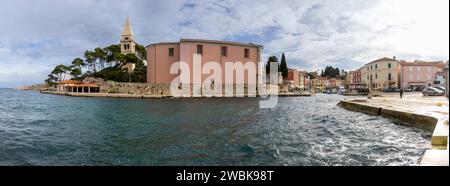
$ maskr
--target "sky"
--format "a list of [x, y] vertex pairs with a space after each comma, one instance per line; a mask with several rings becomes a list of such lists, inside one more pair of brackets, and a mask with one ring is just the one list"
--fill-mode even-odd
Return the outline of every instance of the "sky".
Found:
[[253, 43], [264, 45], [263, 60], [273, 55], [280, 57], [284, 51], [289, 68], [312, 71], [329, 66], [333, 66], [347, 70], [354, 70], [373, 60], [384, 57], [394, 57], [408, 61], [419, 60], [440, 60], [447, 61], [449, 57], [449, 0], [226, 0], [63, 0], [0, 0], [0, 87], [13, 87], [38, 83], [42, 83], [56, 64], [69, 64], [75, 57], [82, 57], [84, 51], [119, 43], [121, 32], [127, 16], [130, 16], [136, 40], [144, 46], [153, 43], [169, 41], [177, 41], [181, 38], [208, 39]]

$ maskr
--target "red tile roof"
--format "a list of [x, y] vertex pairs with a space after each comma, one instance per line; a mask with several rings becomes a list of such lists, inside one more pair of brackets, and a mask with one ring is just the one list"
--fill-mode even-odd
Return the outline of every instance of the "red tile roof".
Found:
[[367, 64], [369, 64], [382, 61], [397, 61], [397, 60], [385, 57], [378, 59], [373, 61], [369, 63]]
[[58, 82], [58, 84], [81, 84], [81, 82], [74, 80], [65, 80], [61, 82]]
[[399, 63], [403, 66], [436, 66], [440, 67], [442, 66], [443, 68], [444, 63], [441, 61], [428, 62], [426, 61], [421, 61], [415, 60], [417, 61], [411, 62], [402, 61]]
[[73, 85], [68, 85], [68, 87], [98, 87], [98, 85], [96, 84], [77, 84]]

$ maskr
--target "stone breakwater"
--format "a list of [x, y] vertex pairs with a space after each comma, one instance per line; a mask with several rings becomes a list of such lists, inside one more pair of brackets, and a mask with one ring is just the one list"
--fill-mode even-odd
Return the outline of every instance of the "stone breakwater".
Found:
[[[347, 101], [342, 101], [338, 103], [338, 106], [348, 110], [364, 113], [370, 115], [379, 116], [390, 119], [399, 124], [423, 129], [433, 131], [431, 141], [432, 149], [426, 150], [421, 159], [420, 165], [433, 166], [449, 166], [448, 133], [449, 133], [448, 118], [448, 103], [446, 107], [442, 106], [441, 107], [434, 105], [432, 101], [423, 101], [421, 106], [416, 105], [421, 103], [417, 100], [408, 101], [385, 98], [379, 98], [370, 100], [362, 99], [358, 99]], [[392, 105], [396, 101], [401, 102], [396, 105]], [[411, 110], [411, 108], [416, 108], [416, 110]]]
[[17, 90], [36, 91], [44, 91], [49, 89], [50, 87], [46, 84], [37, 84], [35, 85], [21, 86], [14, 88]]

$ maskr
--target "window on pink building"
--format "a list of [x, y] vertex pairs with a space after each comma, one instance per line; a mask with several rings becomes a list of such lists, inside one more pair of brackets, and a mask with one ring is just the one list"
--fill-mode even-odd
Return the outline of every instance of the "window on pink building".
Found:
[[228, 54], [227, 49], [227, 47], [223, 46], [225, 47], [221, 47], [221, 55], [224, 56], [228, 56], [227, 52]]
[[174, 48], [170, 48], [168, 49], [169, 51], [169, 56], [174, 56]]
[[203, 53], [203, 45], [197, 45], [197, 54], [198, 54], [202, 55]]
[[245, 58], [249, 58], [249, 51], [250, 53], [249, 49], [244, 49], [244, 56]]

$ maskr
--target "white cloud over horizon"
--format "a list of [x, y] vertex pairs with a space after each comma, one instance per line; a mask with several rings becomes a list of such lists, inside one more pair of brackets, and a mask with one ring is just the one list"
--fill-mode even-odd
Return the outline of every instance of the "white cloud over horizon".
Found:
[[81, 56], [83, 51], [119, 42], [121, 30], [127, 15], [132, 18], [133, 29], [140, 44], [146, 45], [152, 43], [166, 41], [175, 41], [181, 38], [191, 38], [214, 39], [257, 43], [265, 46], [263, 60], [272, 55], [280, 56], [285, 51], [289, 67], [311, 71], [331, 65], [347, 70], [352, 70], [378, 58], [395, 56], [399, 59], [410, 60], [420, 59], [427, 60], [449, 60], [449, 0], [257, 0], [233, 0], [227, 1], [205, 0], [201, 1], [185, 0], [152, 1], [138, 0], [129, 1], [109, 0], [68, 0], [63, 2], [55, 0], [3, 0], [0, 9], [0, 16], [5, 18], [0, 21], [0, 87], [11, 87], [24, 84], [41, 83], [55, 64], [68, 63], [74, 58]]

